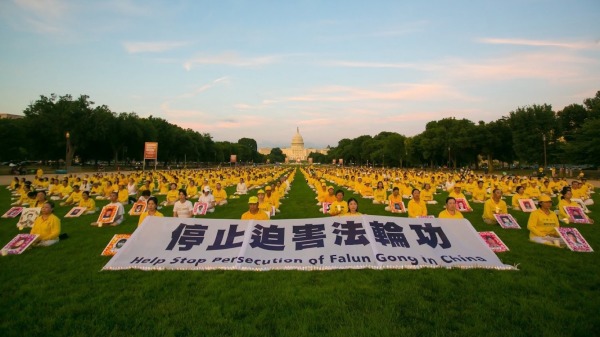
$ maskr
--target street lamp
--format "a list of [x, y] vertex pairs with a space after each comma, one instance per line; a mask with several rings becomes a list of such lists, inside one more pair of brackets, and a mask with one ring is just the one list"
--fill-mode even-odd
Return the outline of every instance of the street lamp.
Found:
[[65, 163], [65, 167], [66, 173], [68, 173], [69, 165], [69, 159], [70, 141], [70, 135], [69, 131], [67, 131], [65, 136], [66, 138], [66, 150]]
[[546, 137], [544, 133], [543, 136], [543, 140], [544, 156], [544, 171], [547, 167], [547, 160], [546, 143]]

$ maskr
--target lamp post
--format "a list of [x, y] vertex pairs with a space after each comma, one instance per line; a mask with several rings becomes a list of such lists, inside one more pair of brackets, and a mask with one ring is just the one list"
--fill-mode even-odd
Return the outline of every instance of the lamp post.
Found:
[[547, 165], [547, 160], [546, 143], [546, 137], [544, 133], [543, 136], [543, 141], [544, 157], [544, 170], [546, 169]]
[[69, 167], [69, 159], [70, 141], [70, 135], [69, 131], [67, 131], [65, 136], [66, 138], [66, 150], [65, 163], [65, 167], [66, 173], [68, 173]]

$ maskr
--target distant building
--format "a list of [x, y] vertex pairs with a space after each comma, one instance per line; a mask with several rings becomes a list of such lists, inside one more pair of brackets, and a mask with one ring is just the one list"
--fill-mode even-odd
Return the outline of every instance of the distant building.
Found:
[[[283, 153], [290, 162], [297, 161], [306, 161], [311, 153], [316, 153], [327, 154], [329, 150], [325, 149], [305, 148], [304, 143], [303, 137], [299, 134], [299, 128], [297, 128], [297, 133], [292, 137], [291, 146], [288, 148], [283, 148], [281, 149]], [[261, 148], [257, 151], [264, 155], [269, 155], [271, 151], [271, 148]]]
[[22, 115], [17, 115], [5, 113], [0, 113], [0, 119], [20, 119], [25, 117]]

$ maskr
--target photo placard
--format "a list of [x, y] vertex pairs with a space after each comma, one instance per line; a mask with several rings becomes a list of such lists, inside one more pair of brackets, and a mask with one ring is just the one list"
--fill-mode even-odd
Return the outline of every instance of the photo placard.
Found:
[[39, 215], [41, 211], [41, 208], [37, 207], [38, 208], [23, 208], [18, 224], [17, 222], [17, 227], [21, 230], [24, 228], [32, 228], [35, 220]]
[[494, 216], [498, 223], [502, 228], [509, 229], [521, 229], [520, 225], [518, 224], [516, 220], [512, 215], [508, 214], [494, 214]]
[[496, 253], [501, 252], [509, 251], [509, 249], [495, 233], [490, 231], [485, 231], [487, 232], [479, 232], [479, 235], [491, 250]]
[[534, 203], [533, 199], [520, 199], [518, 200], [520, 208], [523, 212], [532, 212], [536, 210], [537, 210], [537, 208], [535, 202]]
[[85, 207], [73, 207], [65, 216], [65, 218], [79, 217], [80, 216], [85, 213], [85, 212], [87, 208]]
[[585, 213], [585, 212], [581, 207], [575, 206], [564, 206], [565, 213], [569, 215], [569, 221], [575, 223], [579, 223], [590, 224], [591, 222], [590, 220]]
[[35, 242], [39, 235], [35, 234], [18, 234], [1, 249], [2, 255], [16, 255], [20, 254], [24, 251]]
[[130, 211], [129, 212], [130, 215], [134, 216], [138, 216], [142, 214], [146, 210], [147, 204], [145, 201], [138, 201], [134, 203]]
[[593, 252], [593, 250], [586, 241], [576, 228], [562, 227], [555, 228], [555, 229], [571, 251], [582, 252]]
[[108, 244], [104, 249], [101, 254], [103, 256], [112, 256], [116, 254], [117, 252], [127, 241], [130, 238], [131, 234], [115, 234]]
[[102, 208], [102, 209], [98, 218], [97, 223], [101, 224], [114, 222], [115, 219], [118, 211], [118, 206], [116, 205], [107, 205]]
[[2, 218], [14, 218], [20, 214], [22, 213], [23, 207], [18, 206], [10, 208], [3, 216], [2, 214]]
[[194, 204], [193, 213], [195, 215], [205, 215], [207, 211], [208, 207], [208, 205], [207, 203], [197, 202]]

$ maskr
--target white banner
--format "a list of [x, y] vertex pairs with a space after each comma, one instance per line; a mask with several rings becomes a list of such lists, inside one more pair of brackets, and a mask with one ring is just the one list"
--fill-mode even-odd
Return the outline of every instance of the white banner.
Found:
[[174, 269], [180, 270], [187, 269], [195, 270], [218, 269], [257, 270], [291, 269], [308, 270], [362, 268], [385, 268], [414, 269], [428, 267], [486, 268], [490, 269], [517, 270], [512, 266], [503, 264], [483, 241], [468, 220], [427, 218], [415, 219], [380, 216], [360, 216], [356, 217], [341, 217], [260, 221], [205, 219], [194, 218], [188, 219], [161, 217], [147, 217], [127, 242], [106, 265], [102, 270], [135, 269], [153, 270]]

